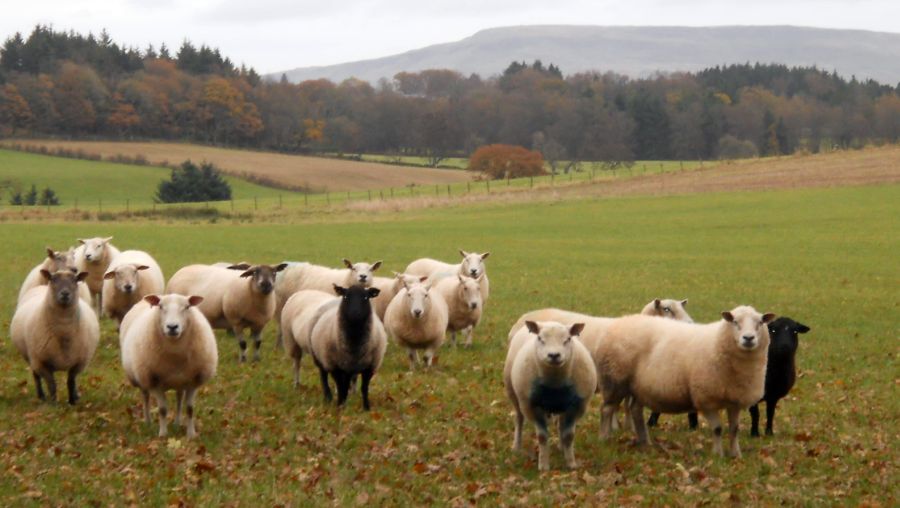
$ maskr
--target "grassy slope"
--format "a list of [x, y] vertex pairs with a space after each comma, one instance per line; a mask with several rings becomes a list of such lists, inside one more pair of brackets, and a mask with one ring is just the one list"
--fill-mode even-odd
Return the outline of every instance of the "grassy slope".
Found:
[[[355, 394], [341, 413], [323, 404], [312, 364], [304, 361], [302, 391], [290, 389], [289, 362], [271, 350], [273, 329], [267, 329], [263, 361], [256, 365], [236, 365], [236, 344], [221, 336], [220, 374], [198, 397], [200, 440], [189, 444], [179, 428], [168, 442], [140, 422], [139, 394], [123, 382], [114, 328], [105, 321], [102, 346], [82, 382], [82, 404], [76, 409], [37, 403], [29, 374], [7, 340], [0, 350], [0, 419], [13, 423], [2, 429], [0, 504], [11, 505], [31, 497], [54, 503], [124, 503], [255, 504], [369, 501], [394, 504], [485, 502], [540, 505], [595, 502], [678, 503], [854, 504], [876, 499], [886, 506], [897, 503], [898, 434], [896, 284], [900, 274], [895, 255], [900, 247], [900, 186], [890, 186], [627, 198], [415, 211], [355, 223], [284, 225], [2, 224], [7, 266], [0, 274], [0, 316], [11, 316], [17, 287], [45, 244], [60, 245], [80, 236], [111, 234], [120, 248], [144, 248], [157, 256], [167, 276], [184, 263], [247, 259], [272, 262], [287, 258], [336, 264], [341, 257], [385, 260], [385, 269], [399, 270], [419, 255], [453, 259], [457, 248], [491, 251], [492, 296], [472, 350], [442, 350], [436, 371], [407, 373], [405, 355], [392, 346], [372, 389], [374, 412], [364, 415]], [[719, 311], [743, 302], [794, 317], [814, 328], [801, 339], [799, 362], [802, 374], [791, 397], [781, 403], [774, 439], [748, 439], [749, 417], [742, 417], [742, 461], [710, 457], [708, 432], [688, 433], [683, 417], [667, 417], [655, 435], [667, 451], [631, 449], [624, 434], [606, 444], [597, 439], [597, 400], [575, 436], [582, 469], [568, 474], [555, 450], [549, 475], [538, 476], [534, 460], [510, 453], [512, 422], [500, 381], [507, 328], [522, 311], [551, 304], [602, 314], [630, 313], [656, 296], [691, 297], [690, 311], [698, 322], [716, 319]]]
[[[82, 205], [94, 204], [99, 197], [109, 204], [123, 204], [127, 198], [133, 203], [149, 204], [160, 181], [169, 177], [169, 169], [52, 157], [0, 149], [0, 181], [9, 179], [18, 181], [27, 192], [33, 182], [39, 190], [48, 185], [56, 191], [64, 206], [71, 206], [77, 197]], [[226, 180], [230, 183], [234, 199], [251, 199], [255, 196], [267, 198], [293, 194], [292, 192], [256, 185], [241, 179], [228, 176]], [[0, 198], [3, 204], [8, 203], [8, 196], [4, 194]]]

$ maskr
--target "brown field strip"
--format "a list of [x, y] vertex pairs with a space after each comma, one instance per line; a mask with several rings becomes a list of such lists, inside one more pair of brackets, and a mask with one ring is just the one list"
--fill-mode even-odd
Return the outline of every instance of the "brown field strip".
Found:
[[226, 172], [235, 176], [250, 175], [290, 187], [301, 187], [316, 191], [348, 191], [420, 185], [449, 184], [471, 180], [472, 175], [464, 171], [426, 168], [406, 167], [370, 162], [362, 162], [266, 152], [220, 148], [189, 144], [165, 142], [120, 142], [86, 141], [32, 140], [9, 140], [5, 144], [18, 144], [24, 146], [44, 146], [50, 149], [82, 150], [86, 153], [102, 155], [104, 159], [118, 155], [130, 157], [143, 156], [152, 164], [178, 164], [187, 159], [212, 162]]

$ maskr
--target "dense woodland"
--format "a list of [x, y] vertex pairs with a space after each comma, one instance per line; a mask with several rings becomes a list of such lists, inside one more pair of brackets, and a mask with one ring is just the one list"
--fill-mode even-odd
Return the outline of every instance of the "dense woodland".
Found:
[[553, 64], [514, 62], [497, 77], [465, 76], [448, 69], [399, 74], [374, 86], [358, 79], [335, 83], [320, 79], [296, 84], [262, 79], [253, 69], [236, 65], [214, 48], [184, 42], [175, 52], [163, 46], [140, 49], [119, 46], [106, 34], [86, 36], [38, 25], [27, 38], [18, 33], [7, 39], [0, 50], [0, 135], [38, 135], [122, 139], [148, 138], [189, 140], [205, 143], [298, 152], [415, 154], [427, 157], [435, 164], [448, 155], [469, 156], [479, 146], [498, 143], [518, 145], [540, 151], [548, 162], [578, 160], [689, 159], [779, 154], [897, 141], [900, 136], [900, 87], [842, 78], [835, 73], [813, 68], [790, 68], [780, 65], [738, 64], [691, 73], [662, 74], [648, 79], [632, 79], [611, 73], [581, 73], [566, 76]]

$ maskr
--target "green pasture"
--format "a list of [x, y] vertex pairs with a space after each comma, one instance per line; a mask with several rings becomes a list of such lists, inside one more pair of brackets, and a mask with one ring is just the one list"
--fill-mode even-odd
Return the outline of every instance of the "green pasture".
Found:
[[[591, 505], [897, 505], [900, 417], [897, 290], [900, 279], [900, 185], [867, 187], [579, 200], [552, 203], [484, 204], [340, 218], [327, 224], [53, 223], [1, 223], [4, 268], [0, 272], [0, 328], [6, 336], [19, 285], [47, 246], [63, 247], [79, 237], [113, 235], [117, 247], [143, 249], [157, 257], [167, 277], [183, 265], [196, 262], [305, 260], [336, 266], [344, 256], [353, 260], [384, 260], [384, 275], [423, 255], [455, 261], [457, 249], [492, 252], [488, 265], [492, 293], [471, 349], [444, 347], [433, 370], [409, 372], [405, 353], [392, 344], [371, 389], [373, 411], [365, 414], [355, 393], [342, 411], [323, 403], [315, 367], [304, 358], [301, 390], [291, 388], [290, 362], [273, 347], [274, 328], [266, 328], [262, 362], [238, 365], [236, 343], [220, 332], [220, 373], [197, 397], [199, 439], [187, 441], [181, 428], [170, 427], [170, 439], [156, 438], [156, 426], [142, 423], [139, 393], [123, 380], [114, 325], [104, 320], [101, 347], [81, 381], [82, 399], [77, 407], [39, 403], [27, 368], [6, 338], [0, 347], [1, 505], [179, 505], [197, 506], [450, 505], [584, 506]], [[742, 415], [742, 460], [712, 457], [709, 429], [689, 432], [684, 416], [666, 416], [653, 435], [661, 448], [635, 449], [624, 432], [605, 443], [598, 439], [599, 401], [593, 401], [575, 436], [580, 469], [566, 472], [560, 452], [554, 448], [550, 473], [538, 474], [535, 456], [511, 453], [512, 420], [501, 377], [508, 328], [523, 311], [552, 305], [606, 316], [635, 312], [654, 297], [690, 298], [688, 310], [697, 322], [717, 320], [720, 311], [742, 304], [793, 317], [813, 328], [801, 338], [798, 382], [792, 394], [780, 403], [773, 438], [750, 439], [748, 414]], [[526, 427], [526, 449], [537, 450], [532, 428]], [[0, 151], [4, 161], [18, 154]]]

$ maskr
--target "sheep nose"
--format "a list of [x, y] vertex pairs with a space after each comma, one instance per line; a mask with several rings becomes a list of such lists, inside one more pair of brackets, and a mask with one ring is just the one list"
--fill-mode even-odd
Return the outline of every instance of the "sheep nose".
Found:
[[470, 306], [472, 310], [476, 310], [478, 306], [478, 304], [476, 303], [471, 303]]
[[133, 286], [130, 284], [126, 284], [124, 287], [124, 291], [129, 292], [130, 292], [133, 290]]
[[422, 314], [422, 310], [420, 309], [415, 309], [413, 312], [413, 313], [417, 318], [421, 316]]
[[88, 261], [90, 261], [92, 259], [92, 255], [90, 254], [86, 254], [85, 256]]
[[473, 278], [476, 276], [477, 276], [478, 270], [476, 269], [471, 269], [470, 272]]
[[359, 278], [361, 282], [366, 282], [367, 278], [367, 275], [360, 275]]
[[68, 301], [71, 295], [71, 293], [67, 290], [62, 290], [59, 295], [61, 300], [65, 302], [66, 301]]
[[548, 353], [548, 357], [551, 361], [555, 363], [559, 361], [561, 357], [561, 354], [557, 352], [551, 352], [553, 353]]
[[749, 343], [752, 342], [755, 338], [755, 336], [753, 335], [743, 335], [742, 338], [744, 341]]
[[175, 324], [166, 324], [167, 330], [170, 335], [174, 335], [178, 332], [179, 325]]

